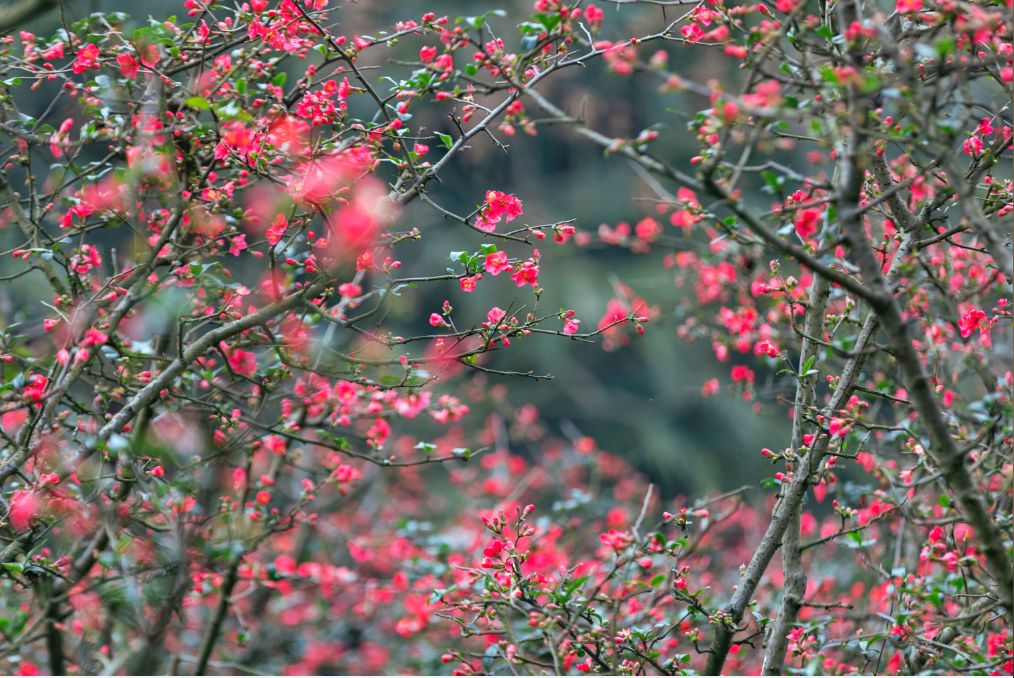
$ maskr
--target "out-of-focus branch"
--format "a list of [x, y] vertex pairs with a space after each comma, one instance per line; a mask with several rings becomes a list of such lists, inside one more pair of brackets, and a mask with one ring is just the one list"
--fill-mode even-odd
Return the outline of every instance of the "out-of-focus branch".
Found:
[[805, 250], [791, 243], [774, 232], [709, 176], [701, 181], [669, 166], [651, 155], [639, 151], [627, 145], [617, 147], [616, 140], [605, 136], [572, 118], [535, 90], [529, 89], [524, 92], [551, 116], [570, 123], [575, 133], [599, 145], [632, 160], [649, 171], [672, 180], [697, 192], [706, 193], [725, 202], [728, 208], [745, 224], [748, 229], [771, 246], [798, 260], [808, 268], [871, 303], [879, 302], [868, 288], [847, 275], [826, 266]]
[[[3, 176], [0, 174], [0, 197], [10, 210], [14, 221], [26, 237], [30, 239], [33, 245], [37, 245], [38, 237], [37, 231], [38, 227], [23, 210], [20, 203], [20, 198]], [[35, 255], [37, 265], [46, 277], [56, 294], [61, 295], [66, 294], [67, 290], [52, 261]]]
[[[953, 188], [961, 200], [961, 207], [974, 230], [983, 240], [998, 269], [1003, 273], [1009, 284], [1014, 278], [1014, 261], [1010, 247], [1004, 244], [1000, 233], [1001, 229], [999, 224], [995, 225], [991, 223], [981, 208], [975, 193], [975, 188], [966, 178], [963, 172], [958, 169], [953, 159], [945, 159], [944, 168]], [[1010, 236], [1010, 226], [1009, 221], [1004, 227], [1007, 231], [1008, 239]]]

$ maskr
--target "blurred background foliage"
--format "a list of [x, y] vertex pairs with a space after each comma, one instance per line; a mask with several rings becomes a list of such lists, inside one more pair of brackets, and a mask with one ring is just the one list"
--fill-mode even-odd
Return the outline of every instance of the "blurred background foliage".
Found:
[[[506, 154], [484, 135], [443, 172], [430, 194], [439, 203], [460, 214], [472, 211], [490, 187], [516, 194], [525, 202], [525, 224], [549, 224], [571, 219], [578, 229], [594, 235], [588, 248], [542, 242], [542, 312], [574, 308], [585, 332], [594, 328], [619, 280], [662, 313], [647, 325], [647, 334], [612, 352], [604, 351], [600, 343], [585, 343], [544, 336], [531, 338], [495, 355], [490, 366], [554, 374], [553, 381], [507, 380], [513, 404], [534, 403], [548, 424], [562, 431], [594, 437], [600, 448], [626, 456], [667, 495], [697, 495], [755, 482], [772, 473], [759, 453], [761, 447], [781, 448], [788, 442], [788, 409], [775, 403], [770, 385], [775, 371], [751, 364], [758, 374], [757, 392], [769, 396], [759, 415], [739, 395], [728, 391], [704, 400], [700, 387], [712, 376], [727, 384], [730, 364], [717, 362], [707, 341], [689, 343], [677, 338], [681, 302], [690, 291], [674, 286], [675, 270], [662, 267], [663, 247], [644, 255], [596, 244], [599, 224], [633, 223], [654, 213], [655, 194], [623, 158], [610, 157], [559, 125], [539, 126], [537, 136], [496, 134], [511, 150]], [[568, 113], [581, 114], [589, 126], [609, 136], [632, 138], [653, 124], [660, 134], [652, 151], [686, 171], [697, 148], [685, 122], [710, 103], [693, 94], [659, 94], [656, 80], [611, 74], [600, 60], [551, 76], [539, 90]], [[516, 25], [532, 11], [532, 0], [364, 0], [344, 2], [335, 13], [338, 33], [370, 35], [428, 11], [453, 17], [503, 9], [507, 17], [491, 17], [490, 26], [513, 52], [521, 49]], [[474, 295], [461, 294], [456, 283], [430, 284], [404, 295], [390, 318], [403, 326], [402, 333], [427, 333], [426, 318], [450, 298], [459, 324], [477, 322], [492, 305], [511, 300], [515, 287], [502, 277], [486, 279]], [[482, 243], [480, 235], [443, 219], [426, 205], [416, 203], [403, 213], [395, 229], [421, 228], [425, 238], [398, 252], [408, 274], [438, 274], [449, 264], [448, 252]], [[130, 16], [127, 27], [145, 25], [147, 18], [189, 20], [180, 0], [65, 0], [62, 10], [42, 7], [14, 29], [48, 35], [91, 12], [124, 12]], [[685, 8], [599, 3], [607, 11], [600, 37], [613, 40], [656, 32]], [[670, 69], [699, 81], [735, 79], [733, 59], [708, 59], [711, 48], [686, 49], [667, 43]], [[26, 277], [0, 287], [0, 318], [22, 321], [42, 317], [39, 279]], [[393, 60], [417, 58], [418, 38], [393, 47], [373, 47], [361, 56], [379, 77]], [[424, 134], [454, 131], [444, 106], [420, 106], [410, 124]], [[39, 115], [53, 96], [43, 87], [19, 102], [25, 111]], [[16, 246], [13, 229], [0, 230], [0, 244], [5, 249]], [[75, 111], [53, 110], [49, 122], [57, 124]], [[298, 75], [305, 62], [290, 60], [290, 76]], [[640, 48], [644, 59], [659, 48], [657, 44]], [[0, 276], [12, 265], [8, 256], [0, 261]], [[517, 304], [532, 303], [526, 287]], [[739, 362], [754, 363], [752, 356], [735, 356]], [[539, 112], [530, 105], [529, 113], [537, 121]], [[440, 155], [435, 141], [430, 158]], [[521, 247], [513, 255], [528, 255]]]

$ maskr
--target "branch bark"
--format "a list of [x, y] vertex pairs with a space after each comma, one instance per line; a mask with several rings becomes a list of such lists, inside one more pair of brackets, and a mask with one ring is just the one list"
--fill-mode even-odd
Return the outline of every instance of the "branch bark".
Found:
[[913, 345], [913, 338], [904, 320], [900, 306], [882, 272], [881, 266], [867, 239], [859, 204], [865, 180], [863, 157], [869, 150], [865, 137], [866, 106], [855, 106], [852, 127], [844, 153], [842, 187], [837, 200], [844, 235], [850, 247], [851, 255], [861, 272], [864, 281], [884, 302], [870, 304], [886, 334], [911, 402], [922, 423], [930, 442], [927, 452], [956, 496], [957, 502], [980, 541], [989, 573], [993, 577], [997, 594], [1005, 607], [1008, 624], [1014, 623], [1014, 576], [1002, 533], [990, 515], [984, 498], [965, 464], [964, 454], [955, 444], [940, 406], [935, 396], [921, 358]]
[[[782, 560], [785, 582], [779, 613], [767, 632], [767, 644], [762, 670], [765, 675], [781, 675], [787, 644], [788, 629], [794, 624], [805, 593], [807, 578], [801, 562], [802, 556], [800, 540], [802, 501], [791, 512], [782, 545]], [[822, 334], [830, 287], [829, 281], [816, 275], [811, 285], [810, 298], [804, 325], [805, 336], [799, 360], [799, 377], [797, 382], [791, 441], [791, 448], [797, 455], [803, 443], [806, 413], [816, 400], [813, 377], [803, 374], [811, 360], [816, 358], [819, 347], [811, 337], [819, 338]]]

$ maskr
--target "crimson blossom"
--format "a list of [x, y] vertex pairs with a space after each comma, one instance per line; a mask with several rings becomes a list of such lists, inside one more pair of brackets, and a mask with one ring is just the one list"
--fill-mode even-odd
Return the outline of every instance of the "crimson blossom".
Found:
[[[542, 0], [457, 18], [426, 11], [353, 33], [355, 6], [327, 0], [185, 0], [183, 16], [69, 15], [71, 3], [25, 0], [0, 10], [0, 370], [0, 672], [30, 674], [384, 673], [665, 675], [739, 673], [1011, 675], [1012, 659], [1012, 266], [1012, 0]], [[671, 352], [700, 341], [713, 356], [713, 374], [692, 388], [704, 397], [747, 401], [758, 415], [791, 422], [787, 436], [741, 451], [771, 464], [770, 477], [708, 496], [663, 496], [626, 450], [607, 451], [576, 427], [543, 420], [537, 407], [510, 399], [511, 385], [552, 376], [522, 365], [549, 342], [598, 342], [612, 352], [673, 325]], [[631, 167], [643, 192], [621, 203], [630, 220], [613, 223], [537, 201], [494, 179], [458, 204], [442, 184], [467, 157], [492, 166], [524, 147], [522, 137], [561, 138]], [[612, 277], [613, 295], [590, 306], [548, 283], [565, 258], [605, 252], [666, 276], [666, 289]], [[654, 90], [662, 103], [645, 129], [604, 126], [554, 85], [599, 68], [589, 94], [608, 109], [622, 85]], [[61, 4], [52, 35], [29, 33], [24, 20]]]

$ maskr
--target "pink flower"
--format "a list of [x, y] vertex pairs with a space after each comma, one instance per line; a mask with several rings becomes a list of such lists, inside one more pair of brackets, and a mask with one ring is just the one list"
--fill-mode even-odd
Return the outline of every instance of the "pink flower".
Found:
[[846, 420], [839, 418], [832, 418], [829, 424], [829, 431], [832, 437], [844, 438], [849, 433], [851, 429]]
[[16, 531], [21, 532], [30, 528], [31, 524], [42, 511], [42, 503], [37, 492], [33, 490], [15, 490], [10, 499], [10, 508], [8, 518], [11, 525]]
[[443, 327], [447, 325], [446, 321], [444, 320], [442, 316], [435, 312], [430, 314], [429, 319], [429, 325], [436, 327]]
[[484, 266], [485, 271], [495, 276], [504, 271], [509, 271], [513, 270], [509, 263], [507, 253], [503, 251], [498, 251], [486, 255]]
[[800, 238], [804, 240], [810, 239], [817, 232], [817, 224], [822, 215], [821, 212], [815, 209], [804, 209], [798, 216], [795, 225], [795, 229]]
[[359, 296], [362, 292], [362, 288], [360, 285], [350, 282], [340, 284], [338, 289], [340, 296], [350, 298]]
[[529, 259], [509, 277], [516, 283], [517, 287], [528, 285], [537, 286], [538, 282], [539, 266], [533, 260]]
[[87, 243], [82, 245], [79, 253], [71, 257], [70, 264], [72, 270], [79, 275], [84, 275], [94, 268], [99, 268], [102, 264], [101, 256], [97, 248]]
[[584, 10], [584, 15], [590, 26], [594, 28], [597, 27], [602, 23], [604, 16], [603, 10], [594, 5], [588, 4]]
[[711, 378], [705, 382], [702, 388], [702, 396], [706, 398], [718, 394], [720, 391], [720, 381], [716, 378]]
[[494, 307], [487, 312], [487, 321], [483, 326], [492, 327], [499, 325], [506, 315], [506, 312], [498, 307]]
[[973, 136], [963, 142], [963, 149], [964, 153], [969, 155], [976, 156], [980, 155], [982, 152], [984, 144], [981, 138], [977, 136]]
[[230, 239], [229, 253], [233, 256], [239, 256], [243, 250], [247, 249], [246, 236], [245, 234], [240, 234]]
[[249, 377], [253, 375], [257, 369], [256, 355], [254, 353], [240, 349], [236, 349], [228, 350], [223, 344], [223, 351], [227, 356], [229, 365], [232, 370], [238, 374]]
[[610, 529], [608, 532], [599, 534], [599, 539], [602, 544], [618, 552], [629, 546], [634, 540], [632, 536], [626, 532]]
[[45, 674], [37, 665], [27, 661], [23, 661], [20, 666], [18, 673], [19, 676], [40, 676]]
[[44, 397], [48, 383], [48, 379], [44, 376], [40, 374], [33, 374], [28, 377], [27, 383], [23, 390], [24, 397], [33, 402], [39, 403]]
[[563, 328], [562, 332], [566, 335], [572, 335], [576, 334], [579, 330], [580, 320], [572, 318], [565, 318], [563, 322]]
[[107, 343], [109, 338], [107, 334], [95, 328], [89, 328], [85, 333], [82, 345], [85, 347], [101, 346]]
[[122, 53], [116, 56], [117, 63], [123, 76], [131, 79], [135, 78], [139, 69], [139, 62], [130, 55], [126, 53]]
[[481, 273], [473, 276], [467, 276], [463, 277], [459, 280], [459, 284], [462, 291], [467, 293], [471, 293], [475, 292], [478, 282], [481, 278]]
[[57, 59], [61, 59], [65, 57], [64, 49], [65, 45], [63, 41], [58, 41], [43, 51], [42, 54], [43, 59], [50, 61]]
[[[977, 328], [981, 334], [988, 334], [989, 326], [985, 312], [975, 307], [969, 307], [961, 316], [958, 323], [960, 333], [963, 338], [968, 338]], [[984, 321], [986, 323], [984, 328], [983, 326]]]
[[733, 382], [745, 382], [752, 383], [755, 377], [754, 372], [748, 367], [741, 365], [732, 366], [731, 373], [731, 378]]
[[521, 201], [515, 196], [511, 194], [506, 194], [500, 191], [491, 190], [486, 193], [484, 206], [480, 209], [480, 215], [476, 218], [475, 227], [486, 232], [494, 231], [497, 223], [503, 218], [508, 222], [512, 221], [523, 213]]
[[96, 68], [99, 54], [99, 49], [97, 45], [89, 43], [78, 50], [72, 68], [73, 73], [80, 74], [92, 68]]
[[391, 435], [391, 428], [389, 424], [385, 419], [377, 418], [367, 432], [367, 441], [371, 444], [378, 447], [384, 444]]
[[437, 47], [431, 46], [425, 46], [420, 49], [419, 57], [421, 61], [428, 64], [432, 62], [435, 58], [438, 51]]
[[[68, 140], [70, 131], [74, 122], [72, 118], [67, 118], [61, 124], [57, 132], [51, 135], [50, 140], [50, 150], [54, 157], [63, 157], [63, 152], [62, 144]], [[81, 205], [80, 209], [90, 209], [85, 205]]]
[[904, 14], [916, 12], [922, 9], [922, 0], [897, 0], [896, 9], [900, 14]]
[[274, 246], [279, 242], [284, 235], [288, 227], [288, 221], [283, 214], [279, 214], [272, 222], [268, 229], [265, 232], [265, 236], [270, 245]]

